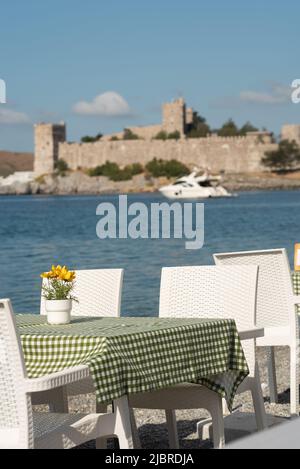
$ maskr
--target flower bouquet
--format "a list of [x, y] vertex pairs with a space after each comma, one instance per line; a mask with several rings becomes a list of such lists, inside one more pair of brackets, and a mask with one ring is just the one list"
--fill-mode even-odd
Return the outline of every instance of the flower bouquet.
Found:
[[69, 324], [71, 320], [72, 302], [74, 301], [78, 301], [76, 297], [72, 295], [75, 285], [76, 273], [68, 270], [66, 266], [61, 267], [60, 265], [56, 266], [53, 265], [50, 272], [41, 273], [42, 278], [47, 280], [43, 282], [42, 291], [42, 295], [45, 300], [45, 306], [47, 313], [48, 323], [54, 325]]

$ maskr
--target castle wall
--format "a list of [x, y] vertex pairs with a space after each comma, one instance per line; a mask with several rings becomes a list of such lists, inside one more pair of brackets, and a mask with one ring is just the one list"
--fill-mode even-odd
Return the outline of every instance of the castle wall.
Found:
[[[143, 126], [130, 127], [126, 127], [130, 130], [135, 134], [139, 136], [139, 138], [146, 140], [150, 140], [154, 138], [162, 129], [162, 125], [151, 125], [153, 126], [149, 126], [141, 127]], [[123, 138], [124, 132], [121, 132], [113, 134], [109, 135], [106, 135], [102, 137], [102, 141], [111, 141], [111, 138], [114, 137], [121, 139]]]
[[175, 159], [189, 166], [207, 167], [214, 171], [225, 171], [231, 173], [254, 172], [262, 170], [261, 159], [266, 151], [277, 149], [277, 144], [260, 144], [255, 137], [234, 137], [224, 138], [212, 136], [208, 138], [161, 141], [157, 140], [147, 141], [142, 140], [109, 142], [103, 141], [89, 144], [63, 143], [59, 144], [59, 158], [64, 159], [72, 170], [80, 168], [91, 168], [103, 164], [107, 161], [116, 162], [119, 166], [139, 162], [144, 165], [155, 157], [167, 160]]
[[153, 126], [137, 127], [130, 127], [130, 129], [133, 133], [146, 140], [150, 140], [154, 138], [162, 129], [162, 126], [160, 125], [151, 125]]

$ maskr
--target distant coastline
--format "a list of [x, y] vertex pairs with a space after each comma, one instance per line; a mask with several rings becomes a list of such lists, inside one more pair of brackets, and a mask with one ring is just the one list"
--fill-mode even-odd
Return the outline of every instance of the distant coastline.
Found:
[[34, 154], [27, 152], [15, 152], [0, 150], [0, 178], [1, 176], [5, 177], [17, 171], [33, 171], [34, 163]]

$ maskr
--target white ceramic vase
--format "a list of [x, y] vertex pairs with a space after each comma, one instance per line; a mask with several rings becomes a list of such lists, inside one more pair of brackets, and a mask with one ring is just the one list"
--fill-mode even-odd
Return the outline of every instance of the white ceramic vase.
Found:
[[45, 300], [45, 306], [47, 313], [47, 319], [49, 324], [54, 325], [59, 325], [70, 324], [71, 320], [72, 300]]

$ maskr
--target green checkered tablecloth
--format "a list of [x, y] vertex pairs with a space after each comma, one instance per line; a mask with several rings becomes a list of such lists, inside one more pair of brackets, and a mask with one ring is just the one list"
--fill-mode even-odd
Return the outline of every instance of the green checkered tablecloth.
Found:
[[[293, 272], [292, 276], [294, 292], [295, 295], [300, 295], [300, 272]], [[298, 313], [300, 316], [300, 305], [298, 305], [297, 308]]]
[[109, 402], [124, 395], [161, 389], [181, 383], [189, 382], [202, 384], [226, 397], [229, 408], [232, 408], [233, 400], [237, 389], [249, 372], [234, 320], [134, 318], [73, 318], [71, 325], [61, 326], [49, 326], [45, 317], [34, 315], [17, 315], [17, 323], [21, 338], [29, 378], [36, 378], [74, 366], [82, 364], [88, 365], [94, 381], [98, 402]]

